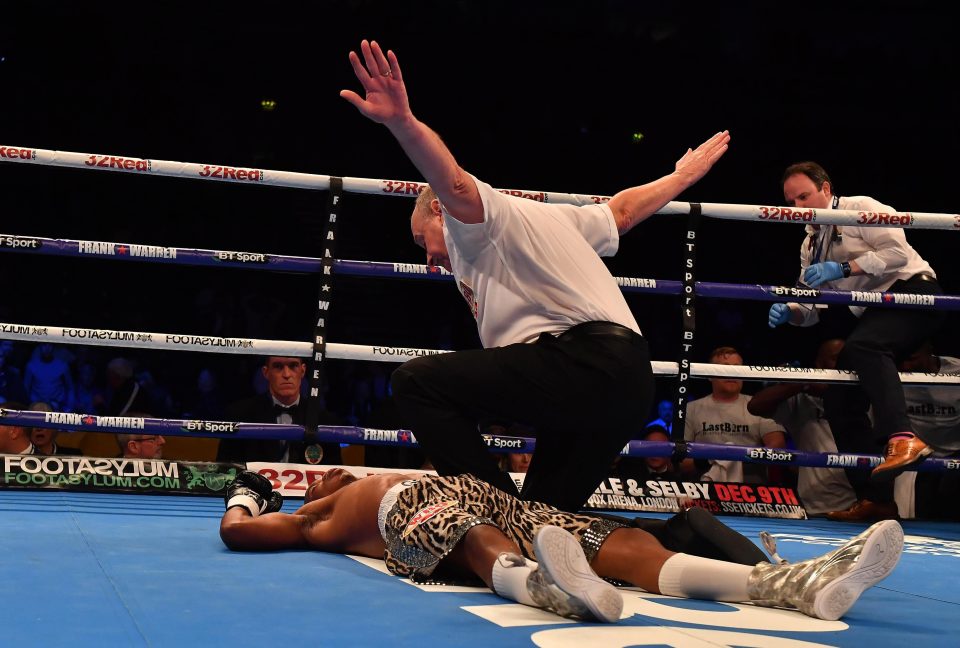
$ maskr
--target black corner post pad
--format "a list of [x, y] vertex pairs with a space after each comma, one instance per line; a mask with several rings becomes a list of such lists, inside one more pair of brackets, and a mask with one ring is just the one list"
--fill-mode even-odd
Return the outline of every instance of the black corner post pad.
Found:
[[326, 357], [327, 319], [333, 297], [333, 269], [336, 256], [336, 232], [344, 195], [342, 177], [330, 177], [330, 183], [326, 222], [323, 235], [320, 283], [311, 359], [309, 363], [309, 397], [306, 408], [304, 441], [308, 444], [316, 443], [319, 417], [325, 376], [323, 363]]
[[686, 406], [689, 400], [690, 380], [690, 370], [692, 361], [696, 327], [696, 272], [695, 274], [697, 232], [702, 216], [702, 209], [700, 203], [691, 203], [687, 221], [687, 230], [684, 238], [681, 303], [681, 342], [678, 360], [678, 378], [674, 402], [674, 415], [671, 433], [671, 440], [681, 443], [684, 435]]

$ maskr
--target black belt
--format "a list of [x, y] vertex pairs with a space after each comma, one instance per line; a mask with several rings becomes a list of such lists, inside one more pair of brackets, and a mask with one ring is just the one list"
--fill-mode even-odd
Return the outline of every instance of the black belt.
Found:
[[576, 325], [566, 330], [556, 338], [560, 341], [568, 341], [575, 340], [584, 336], [596, 336], [617, 337], [632, 341], [643, 339], [640, 335], [631, 329], [616, 323], [603, 321], [592, 321]]
[[939, 283], [936, 277], [932, 275], [925, 273], [920, 273], [909, 277], [908, 281], [912, 280], [916, 280], [938, 284], [939, 286]]

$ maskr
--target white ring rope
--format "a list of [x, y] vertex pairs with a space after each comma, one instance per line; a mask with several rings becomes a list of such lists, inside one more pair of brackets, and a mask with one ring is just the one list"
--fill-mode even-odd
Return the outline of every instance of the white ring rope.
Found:
[[[226, 182], [321, 190], [329, 189], [331, 176], [284, 171], [94, 154], [0, 145], [0, 161], [110, 171]], [[960, 230], [960, 215], [910, 212], [878, 213], [849, 210], [825, 210], [737, 204], [700, 203], [703, 215], [713, 218], [803, 224], [827, 224], [949, 230]], [[343, 177], [343, 190], [358, 193], [415, 197], [425, 185], [421, 182]], [[582, 205], [606, 202], [611, 198], [606, 196], [539, 191], [499, 189], [502, 192], [546, 203], [564, 203]], [[662, 214], [688, 214], [691, 208], [691, 203], [672, 201], [656, 212]]]
[[[0, 339], [68, 344], [72, 343], [96, 346], [174, 350], [242, 355], [309, 357], [313, 356], [313, 344], [309, 342], [270, 340], [185, 334], [126, 331], [103, 329], [45, 326], [0, 323]], [[355, 360], [399, 362], [413, 357], [445, 353], [449, 351], [412, 348], [327, 343], [328, 358]]]
[[[894, 227], [916, 229], [930, 229], [960, 231], [960, 215], [950, 214], [911, 212], [868, 212], [855, 210], [802, 208], [716, 203], [700, 203], [703, 215], [717, 219], [791, 223], [798, 224], [825, 224], [851, 226], [882, 227]], [[674, 202], [669, 204], [656, 213], [665, 214], [687, 213], [687, 210], [673, 211]]]
[[[86, 344], [96, 346], [157, 349], [267, 356], [312, 357], [314, 345], [310, 342], [284, 341], [182, 334], [157, 333], [0, 323], [0, 338], [22, 341]], [[839, 383], [855, 383], [859, 380], [854, 372], [822, 369], [718, 365], [706, 363], [692, 363], [690, 376], [698, 378], [733, 378], [747, 380], [764, 380]], [[327, 343], [327, 358], [387, 362], [402, 362], [415, 357], [442, 354], [451, 351], [414, 348]], [[960, 384], [960, 374], [900, 373], [902, 384], [925, 385], [945, 385]], [[652, 361], [651, 366], [655, 375], [675, 377], [678, 373], [678, 362]]]
[[[756, 380], [787, 382], [855, 383], [859, 382], [856, 372], [826, 369], [760, 366], [738, 366], [703, 363], [691, 363], [691, 376], [699, 378], [733, 378], [751, 381]], [[902, 383], [913, 385], [960, 385], [960, 373], [938, 373], [904, 372], [899, 374]], [[677, 375], [677, 363], [670, 362], [652, 361], [655, 375]]]

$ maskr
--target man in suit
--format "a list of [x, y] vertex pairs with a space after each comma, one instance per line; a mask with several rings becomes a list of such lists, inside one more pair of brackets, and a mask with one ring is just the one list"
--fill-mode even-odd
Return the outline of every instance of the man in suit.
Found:
[[[29, 429], [19, 424], [4, 424], [0, 426], [0, 454], [10, 454], [31, 455], [36, 454], [36, 449], [30, 440]], [[9, 401], [3, 404], [4, 409], [17, 410], [24, 410], [25, 406], [16, 402]]]
[[[76, 448], [61, 446], [56, 442], [60, 430], [50, 428], [32, 427], [29, 432], [30, 439], [34, 446], [36, 454], [49, 455], [81, 455], [80, 450]], [[42, 412], [50, 412], [54, 411], [50, 405], [44, 402], [34, 402], [28, 407], [29, 411]]]
[[[307, 368], [302, 358], [270, 356], [265, 358], [261, 371], [268, 384], [268, 393], [230, 404], [226, 409], [226, 419], [238, 422], [262, 423], [305, 424], [306, 406], [301, 403], [301, 385]], [[293, 441], [242, 439], [223, 439], [220, 444], [217, 459], [221, 461], [244, 463], [252, 461], [280, 462], [284, 463], [341, 464], [340, 448], [337, 443], [309, 444]], [[318, 423], [336, 426], [339, 422], [332, 413], [321, 410]]]
[[121, 449], [123, 458], [130, 458], [154, 460], [158, 460], [163, 458], [163, 448], [166, 442], [165, 438], [161, 435], [155, 434], [117, 434], [117, 442]]

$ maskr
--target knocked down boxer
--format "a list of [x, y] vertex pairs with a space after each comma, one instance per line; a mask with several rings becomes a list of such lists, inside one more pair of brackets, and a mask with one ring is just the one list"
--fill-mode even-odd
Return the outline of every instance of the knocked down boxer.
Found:
[[451, 476], [379, 474], [361, 478], [337, 467], [309, 486], [304, 505], [293, 514], [279, 513], [283, 498], [262, 475], [246, 471], [228, 489], [219, 535], [229, 549], [244, 551], [308, 548], [384, 559], [390, 572], [420, 582], [445, 582], [476, 576], [501, 597], [571, 617], [612, 623], [619, 620], [623, 604], [620, 592], [603, 578], [627, 582], [651, 592], [673, 596], [791, 608], [820, 619], [837, 620], [850, 609], [862, 592], [890, 574], [899, 560], [904, 534], [897, 521], [879, 522], [841, 547], [818, 558], [791, 564], [760, 562], [753, 566], [669, 551], [651, 533], [608, 518], [568, 513], [538, 502], [521, 501], [469, 475]]

